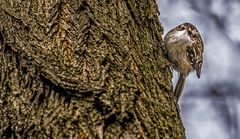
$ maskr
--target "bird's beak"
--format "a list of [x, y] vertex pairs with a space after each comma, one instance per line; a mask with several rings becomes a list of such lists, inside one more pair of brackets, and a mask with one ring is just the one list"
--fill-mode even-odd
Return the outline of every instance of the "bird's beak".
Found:
[[197, 77], [200, 78], [201, 72], [201, 66], [202, 65], [198, 64], [193, 66], [196, 71]]
[[201, 72], [201, 70], [196, 70], [197, 77], [200, 78]]

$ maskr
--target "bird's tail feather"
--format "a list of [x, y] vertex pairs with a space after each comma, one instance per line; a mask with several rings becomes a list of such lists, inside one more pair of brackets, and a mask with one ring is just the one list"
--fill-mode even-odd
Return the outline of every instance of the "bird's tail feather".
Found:
[[175, 98], [176, 96], [177, 102], [178, 102], [183, 90], [185, 82], [186, 76], [183, 76], [181, 73], [180, 75], [175, 88], [175, 93], [174, 91], [175, 94]]

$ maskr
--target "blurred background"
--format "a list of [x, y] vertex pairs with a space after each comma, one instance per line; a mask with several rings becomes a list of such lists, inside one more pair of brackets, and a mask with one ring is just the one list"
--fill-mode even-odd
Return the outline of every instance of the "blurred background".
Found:
[[[180, 99], [181, 114], [186, 131], [187, 139], [240, 139], [240, 60], [240, 0], [157, 0], [160, 13], [160, 20], [164, 28], [164, 35], [171, 29], [184, 22], [189, 22], [195, 25], [201, 33], [205, 45], [204, 62], [202, 69], [201, 79], [198, 79], [195, 73], [191, 73], [187, 79], [182, 97]], [[173, 81], [175, 86], [178, 75], [175, 71]]]

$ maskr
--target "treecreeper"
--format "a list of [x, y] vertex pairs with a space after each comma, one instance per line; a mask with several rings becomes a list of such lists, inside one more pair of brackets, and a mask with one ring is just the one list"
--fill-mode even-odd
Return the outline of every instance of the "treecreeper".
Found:
[[204, 46], [200, 33], [196, 27], [190, 23], [183, 23], [172, 29], [168, 32], [164, 38], [164, 44], [167, 51], [168, 59], [170, 62], [171, 67], [176, 70], [179, 74], [179, 76], [175, 89], [174, 94], [176, 98], [177, 103], [183, 91], [185, 81], [190, 72], [195, 70], [198, 78], [200, 78], [201, 73], [201, 69], [203, 62], [203, 58]]

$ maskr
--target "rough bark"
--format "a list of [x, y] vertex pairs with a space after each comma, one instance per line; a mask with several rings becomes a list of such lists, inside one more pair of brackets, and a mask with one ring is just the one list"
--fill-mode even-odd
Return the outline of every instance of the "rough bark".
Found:
[[172, 75], [165, 59], [162, 43], [162, 28], [158, 18], [158, 12], [155, 0], [54, 0], [50, 1], [44, 0], [0, 0], [0, 113], [0, 138], [87, 138], [91, 139], [98, 138], [114, 139], [119, 138], [145, 138], [178, 139], [185, 138], [184, 129], [178, 111], [178, 106], [174, 100], [171, 79]]

